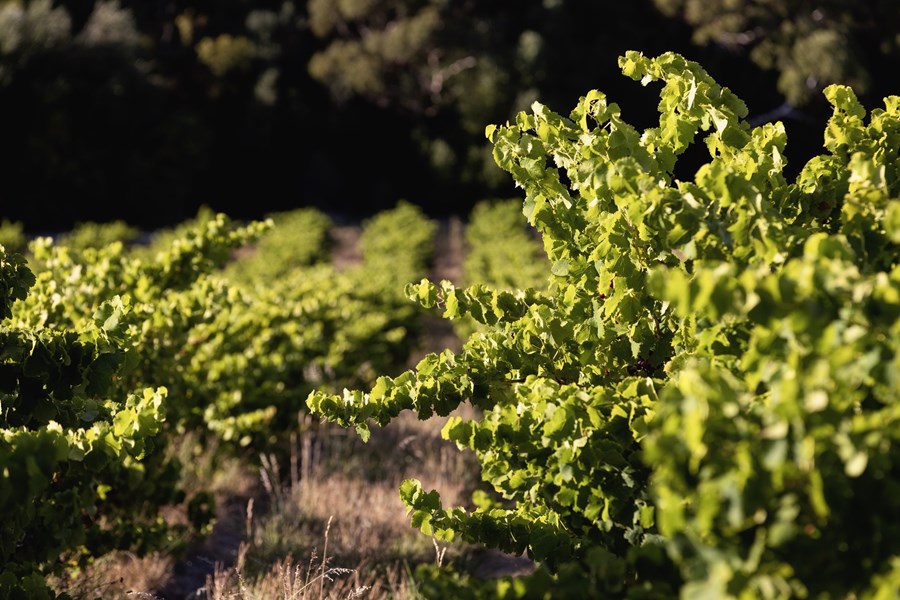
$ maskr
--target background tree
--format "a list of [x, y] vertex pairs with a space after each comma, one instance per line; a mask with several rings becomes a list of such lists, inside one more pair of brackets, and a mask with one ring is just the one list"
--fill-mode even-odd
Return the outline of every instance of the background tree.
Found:
[[729, 51], [744, 53], [758, 66], [778, 72], [778, 88], [792, 106], [802, 106], [814, 100], [821, 101], [821, 91], [831, 82], [852, 85], [857, 94], [874, 102], [890, 92], [890, 73], [896, 73], [900, 66], [900, 4], [891, 0], [875, 0], [864, 2], [839, 0], [653, 0], [664, 14], [682, 19], [694, 28], [694, 40], [699, 44], [715, 44]]
[[[503, 123], [535, 100], [558, 106], [572, 106], [584, 90], [599, 86], [641, 115], [653, 111], [640, 85], [617, 77], [616, 57], [631, 49], [654, 55], [671, 49], [705, 65], [712, 75], [729, 81], [749, 105], [753, 123], [780, 118], [795, 119], [787, 172], [821, 149], [822, 116], [808, 106], [802, 113], [786, 111], [778, 86], [809, 79], [800, 57], [828, 57], [808, 94], [837, 77], [868, 85], [867, 105], [890, 83], [878, 79], [883, 61], [896, 56], [896, 10], [889, 1], [848, 8], [837, 2], [753, 3], [640, 0], [624, 3], [595, 3], [572, 0], [499, 0], [492, 2], [429, 0], [254, 0], [166, 0], [0, 0], [0, 106], [7, 116], [0, 155], [4, 170], [0, 218], [23, 222], [29, 232], [65, 230], [77, 222], [122, 219], [146, 229], [173, 224], [194, 215], [203, 203], [237, 218], [254, 218], [303, 205], [358, 217], [371, 215], [405, 198], [424, 207], [431, 215], [464, 214], [482, 198], [509, 196], [515, 191], [493, 163], [483, 132], [486, 123]], [[703, 158], [681, 161], [686, 177]], [[742, 46], [743, 31], [760, 32]]]

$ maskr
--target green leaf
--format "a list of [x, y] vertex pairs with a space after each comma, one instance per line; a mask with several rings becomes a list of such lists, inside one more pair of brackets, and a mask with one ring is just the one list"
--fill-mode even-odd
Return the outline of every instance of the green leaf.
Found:
[[358, 423], [355, 425], [356, 433], [365, 444], [370, 440], [371, 433], [367, 424], [363, 423]]
[[551, 269], [551, 273], [556, 276], [560, 277], [564, 277], [568, 275], [570, 266], [570, 261], [566, 259], [560, 259], [554, 263]]
[[888, 237], [893, 244], [900, 244], [900, 200], [893, 200], [888, 202], [885, 213], [883, 224]]

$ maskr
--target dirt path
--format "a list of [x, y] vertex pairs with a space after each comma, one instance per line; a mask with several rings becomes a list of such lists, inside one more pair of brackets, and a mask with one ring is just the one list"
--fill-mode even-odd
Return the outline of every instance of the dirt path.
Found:
[[331, 252], [332, 263], [337, 270], [341, 271], [360, 263], [362, 259], [362, 255], [359, 246], [359, 240], [362, 230], [361, 225], [340, 225], [332, 228], [331, 233], [331, 237], [333, 241]]
[[431, 280], [438, 281], [445, 279], [457, 284], [461, 283], [463, 272], [463, 264], [465, 251], [464, 246], [463, 224], [458, 216], [439, 222], [435, 243], [435, 254], [431, 276]]
[[190, 600], [210, 597], [205, 588], [208, 577], [213, 576], [217, 569], [228, 568], [235, 564], [241, 545], [244, 541], [247, 519], [247, 510], [250, 497], [243, 495], [232, 497], [217, 498], [217, 519], [212, 531], [200, 544], [190, 550], [186, 556], [176, 563], [171, 576], [165, 587], [155, 592], [154, 597], [158, 600]]

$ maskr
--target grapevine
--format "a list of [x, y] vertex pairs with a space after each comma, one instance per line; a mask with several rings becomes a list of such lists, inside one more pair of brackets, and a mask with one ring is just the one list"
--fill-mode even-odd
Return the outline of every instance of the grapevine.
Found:
[[[653, 58], [632, 51], [619, 59], [623, 74], [645, 85], [661, 81], [659, 125], [640, 131], [623, 120], [621, 108], [596, 89], [585, 95], [567, 118], [538, 103], [511, 123], [486, 128], [497, 162], [525, 190], [523, 213], [541, 233], [550, 267], [545, 289], [512, 291], [425, 281], [407, 288], [411, 298], [453, 319], [469, 316], [486, 327], [469, 338], [461, 352], [429, 355], [411, 372], [379, 379], [369, 391], [313, 392], [306, 401], [312, 411], [367, 436], [371, 424], [384, 425], [404, 410], [446, 415], [466, 401], [484, 414], [471, 420], [450, 417], [443, 436], [477, 453], [490, 494], [478, 494], [471, 507], [445, 508], [438, 495], [409, 480], [400, 489], [415, 526], [440, 539], [463, 539], [510, 552], [525, 552], [542, 566], [528, 584], [486, 587], [484, 594], [517, 597], [553, 590], [554, 597], [697, 597], [894, 596], [900, 585], [897, 482], [900, 441], [898, 398], [900, 287], [897, 245], [900, 241], [900, 98], [892, 96], [869, 116], [848, 87], [830, 86], [824, 93], [835, 109], [824, 136], [827, 153], [810, 160], [793, 183], [784, 177], [787, 135], [781, 122], [750, 127], [745, 104], [697, 65], [672, 52]], [[675, 177], [678, 159], [701, 134], [710, 158], [689, 181]], [[455, 589], [452, 577], [429, 588], [436, 594]]]

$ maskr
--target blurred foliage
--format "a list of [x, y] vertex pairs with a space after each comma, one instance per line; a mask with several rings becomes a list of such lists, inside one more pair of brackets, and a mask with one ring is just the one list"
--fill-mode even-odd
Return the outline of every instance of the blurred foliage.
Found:
[[180, 239], [189, 235], [193, 231], [201, 227], [206, 223], [215, 219], [216, 214], [208, 205], [201, 205], [193, 217], [185, 220], [171, 227], [157, 230], [153, 232], [148, 245], [141, 247], [132, 248], [132, 253], [135, 257], [146, 260], [152, 259], [156, 255], [167, 250]]
[[418, 112], [433, 110], [433, 105], [441, 102], [445, 79], [475, 65], [474, 57], [465, 57], [442, 67], [434, 39], [441, 25], [441, 12], [436, 1], [417, 8], [417, 2], [381, 3], [369, 1], [311, 0], [308, 4], [310, 30], [319, 38], [331, 39], [331, 44], [311, 57], [309, 68], [314, 78], [322, 82], [338, 100], [345, 100], [354, 95], [363, 95], [382, 105], [401, 103]]
[[[398, 198], [415, 198], [431, 216], [468, 213], [477, 198], [512, 196], [513, 187], [494, 163], [482, 131], [487, 123], [503, 123], [535, 101], [565, 106], [599, 83], [641, 113], [653, 108], [633, 82], [618, 82], [616, 57], [631, 49], [653, 55], [671, 49], [703, 62], [715, 77], [737, 70], [743, 75], [734, 87], [763, 118], [783, 102], [776, 81], [792, 102], [834, 79], [851, 81], [872, 105], [894, 71], [882, 67], [897, 56], [897, 3], [773, 2], [642, 0], [626, 3], [592, 3], [573, 0], [501, 0], [485, 3], [432, 0], [276, 0], [204, 2], [193, 0], [152, 3], [123, 0], [0, 0], [0, 107], [8, 114], [35, 116], [5, 122], [0, 157], [5, 173], [0, 217], [23, 222], [28, 232], [65, 231], [78, 222], [122, 219], [149, 230], [188, 220], [203, 202], [240, 220], [303, 206], [364, 217], [393, 206]], [[792, 138], [792, 153], [803, 159], [818, 152], [825, 116], [809, 113], [798, 118], [811, 123]], [[736, 44], [746, 30], [757, 32], [752, 44]]]
[[330, 230], [332, 225], [331, 220], [323, 213], [315, 209], [306, 208], [268, 215], [275, 226], [262, 236], [250, 253], [231, 263], [226, 270], [227, 277], [234, 281], [251, 285], [270, 285], [300, 268], [325, 262], [329, 257]]
[[98, 0], [86, 23], [76, 39], [78, 43], [88, 46], [94, 46], [113, 45], [128, 49], [135, 49], [141, 41], [141, 35], [137, 29], [135, 20], [130, 10], [122, 8], [117, 0]]
[[251, 41], [243, 36], [234, 37], [228, 34], [222, 34], [214, 38], [208, 37], [203, 38], [196, 46], [197, 54], [201, 62], [207, 66], [218, 78], [235, 69], [247, 69], [255, 53], [255, 49]]
[[18, 222], [12, 222], [5, 219], [0, 222], [0, 246], [3, 246], [8, 253], [23, 253], [27, 244], [27, 238], [22, 224]]
[[482, 284], [501, 290], [540, 288], [546, 286], [549, 264], [536, 230], [529, 225], [522, 210], [522, 202], [517, 199], [495, 200], [480, 201], [473, 209], [465, 231], [465, 239], [467, 249], [464, 266], [465, 280], [468, 285]]
[[15, 69], [25, 63], [31, 56], [63, 45], [70, 40], [71, 21], [67, 11], [61, 7], [53, 7], [53, 0], [36, 0], [25, 3], [8, 0], [0, 4], [0, 79], [0, 83], [6, 83]]
[[[394, 208], [379, 213], [364, 223], [359, 242], [362, 258], [362, 269], [373, 274], [377, 273], [379, 283], [390, 289], [401, 290], [405, 284], [417, 281], [424, 276], [434, 254], [434, 240], [437, 229], [436, 223], [430, 220], [419, 207], [406, 201], [400, 201]], [[388, 281], [393, 282], [385, 286]]]
[[779, 90], [791, 104], [799, 106], [821, 96], [820, 92], [829, 84], [838, 83], [852, 85], [857, 94], [880, 96], [891, 92], [880, 88], [877, 79], [900, 69], [900, 5], [894, 0], [878, 0], [863, 2], [835, 0], [653, 0], [664, 14], [681, 18], [694, 28], [694, 40], [700, 44], [716, 44], [730, 51], [744, 52], [760, 67], [777, 71]]
[[116, 242], [120, 242], [125, 245], [130, 244], [137, 240], [140, 233], [137, 229], [120, 220], [104, 223], [88, 222], [79, 224], [69, 232], [57, 238], [57, 244], [76, 251], [82, 251], [88, 248], [101, 248]]

